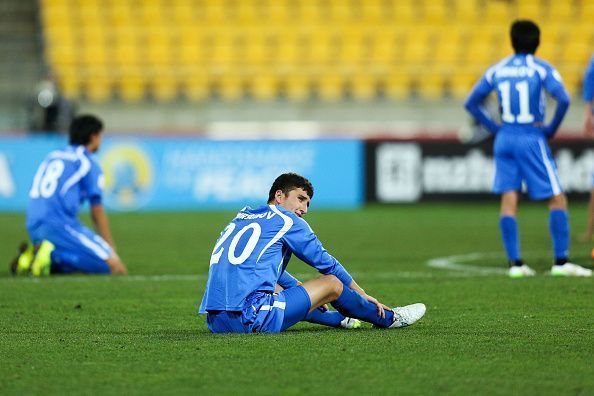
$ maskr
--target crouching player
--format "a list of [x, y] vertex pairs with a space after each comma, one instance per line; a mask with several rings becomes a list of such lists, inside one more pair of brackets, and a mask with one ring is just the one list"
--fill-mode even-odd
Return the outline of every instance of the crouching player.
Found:
[[[344, 318], [356, 318], [383, 328], [394, 328], [408, 326], [419, 320], [425, 314], [425, 305], [420, 303], [392, 309], [366, 293], [353, 279], [337, 259], [326, 251], [303, 217], [308, 211], [309, 204], [314, 192], [311, 184], [305, 177], [292, 173], [279, 175], [270, 189], [268, 204], [256, 208], [244, 207], [224, 229], [214, 247], [210, 260], [209, 276], [199, 312], [207, 315], [208, 329], [214, 333], [280, 332], [303, 320], [325, 324], [326, 315], [336, 315], [336, 320]], [[286, 268], [292, 254], [318, 270], [323, 275], [301, 284], [287, 272]], [[318, 309], [329, 302], [339, 313], [323, 312]], [[284, 290], [274, 293], [278, 283]]]
[[[39, 167], [32, 183], [26, 215], [26, 226], [32, 243], [23, 243], [19, 249], [19, 254], [10, 265], [14, 275], [22, 275], [44, 276], [52, 274], [86, 273], [95, 274], [126, 274], [127, 270], [117, 254], [102, 202], [103, 174], [99, 165], [92, 155], [101, 145], [102, 122], [94, 116], [87, 115], [74, 118], [69, 131], [69, 144], [66, 148], [49, 153]], [[80, 222], [77, 217], [80, 204], [86, 200], [90, 203], [90, 213], [98, 235]]]

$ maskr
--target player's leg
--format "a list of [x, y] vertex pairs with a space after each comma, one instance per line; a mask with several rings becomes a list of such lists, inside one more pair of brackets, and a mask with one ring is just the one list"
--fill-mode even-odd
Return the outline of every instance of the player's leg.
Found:
[[343, 285], [339, 279], [332, 275], [324, 275], [315, 279], [305, 282], [302, 286], [309, 296], [311, 305], [309, 312], [327, 303], [331, 303], [337, 310], [345, 316], [359, 319], [373, 324], [379, 327], [390, 327], [394, 321], [394, 312], [386, 310], [384, 319], [378, 315], [376, 305], [368, 301], [355, 291]]
[[30, 270], [34, 276], [39, 276], [53, 274], [85, 273], [90, 274], [108, 274], [112, 272], [108, 262], [115, 254], [109, 245], [100, 237], [86, 227], [80, 225], [67, 225], [59, 227], [44, 225], [35, 230], [35, 236], [34, 240], [37, 247], [37, 251]]
[[33, 260], [34, 256], [34, 247], [31, 243], [27, 242], [21, 242], [17, 250], [17, 255], [11, 261], [9, 265], [10, 270], [13, 275], [28, 275], [30, 270], [31, 264]]
[[568, 256], [570, 235], [569, 221], [567, 207], [567, 200], [564, 193], [552, 197], [549, 201], [549, 227], [553, 245], [553, 249], [555, 258], [555, 262], [551, 269], [552, 276], [575, 276], [588, 277], [592, 276], [592, 270], [585, 268], [573, 263], [569, 262]]
[[[361, 325], [360, 321], [356, 319], [346, 317], [339, 312], [327, 310], [327, 306], [323, 305], [313, 310], [311, 310], [303, 320], [311, 323], [323, 325], [331, 327], [341, 327], [350, 329], [355, 328], [359, 328]], [[277, 284], [275, 288], [275, 292], [279, 293], [286, 289]]]
[[510, 266], [521, 265], [520, 245], [517, 218], [517, 210], [519, 198], [519, 193], [516, 191], [509, 191], [501, 194], [500, 211], [499, 225], [502, 239], [506, 253]]
[[531, 276], [532, 270], [523, 263], [520, 252], [519, 231], [517, 220], [517, 211], [522, 179], [521, 178], [517, 160], [514, 153], [514, 148], [517, 143], [514, 138], [506, 135], [498, 135], [495, 141], [494, 152], [495, 176], [493, 186], [493, 191], [501, 196], [499, 226], [502, 240], [508, 261], [510, 266], [509, 275], [512, 277]]
[[547, 199], [549, 208], [549, 226], [553, 247], [555, 261], [550, 274], [562, 276], [591, 276], [592, 271], [568, 262], [569, 248], [569, 219], [567, 209], [567, 200], [562, 188], [558, 174], [556, 165], [549, 146], [544, 138], [539, 138], [527, 143], [523, 154], [521, 171], [526, 181], [530, 198], [534, 200]]

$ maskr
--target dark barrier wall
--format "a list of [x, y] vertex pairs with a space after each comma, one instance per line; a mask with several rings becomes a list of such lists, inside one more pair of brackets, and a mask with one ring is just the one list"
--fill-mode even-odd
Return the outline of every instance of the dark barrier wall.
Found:
[[[410, 202], [435, 199], [486, 199], [494, 197], [491, 191], [494, 169], [492, 158], [492, 144], [490, 140], [476, 145], [464, 145], [456, 142], [438, 141], [417, 142], [399, 141], [368, 141], [366, 145], [366, 201], [385, 203]], [[586, 140], [552, 141], [552, 150], [557, 163], [562, 186], [571, 198], [585, 198], [590, 191], [594, 166], [594, 143]]]

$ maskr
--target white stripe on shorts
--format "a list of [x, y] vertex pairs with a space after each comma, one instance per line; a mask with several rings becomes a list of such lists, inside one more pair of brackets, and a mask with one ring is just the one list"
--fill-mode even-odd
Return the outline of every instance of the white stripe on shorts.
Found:
[[556, 173], [546, 153], [546, 149], [543, 140], [539, 139], [538, 143], [539, 143], [541, 153], [542, 157], [549, 179], [553, 191], [553, 195], [556, 196], [562, 192]]
[[263, 311], [268, 311], [272, 309], [270, 308], [277, 308], [285, 310], [286, 304], [287, 303], [279, 301], [275, 301], [272, 306], [272, 307], [269, 305], [265, 305], [261, 306], [260, 310]]
[[65, 229], [72, 235], [78, 239], [82, 244], [94, 252], [99, 258], [106, 261], [109, 257], [108, 249], [103, 249], [103, 247], [91, 240], [85, 235], [77, 231], [68, 225], [65, 225]]

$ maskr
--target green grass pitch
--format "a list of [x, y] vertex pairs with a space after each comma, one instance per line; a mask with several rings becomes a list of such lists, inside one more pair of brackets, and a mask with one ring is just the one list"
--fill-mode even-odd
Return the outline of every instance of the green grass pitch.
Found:
[[[352, 212], [311, 211], [307, 218], [327, 249], [338, 258], [370, 294], [392, 305], [424, 302], [428, 309], [426, 317], [412, 327], [390, 331], [374, 329], [339, 330], [303, 323], [282, 334], [214, 335], [208, 333], [204, 318], [195, 313], [203, 291], [212, 244], [233, 213], [201, 213], [111, 214], [111, 223], [121, 256], [128, 265], [132, 276], [117, 278], [90, 276], [57, 277], [48, 279], [11, 278], [6, 271], [0, 278], [0, 395], [35, 394], [249, 394], [253, 395], [356, 394], [449, 394], [594, 395], [594, 279], [558, 279], [546, 275], [551, 259], [546, 205], [522, 204], [519, 219], [524, 259], [539, 272], [536, 278], [513, 280], [488, 270], [506, 267], [497, 225], [498, 207], [493, 203], [438, 203], [381, 207], [375, 206]], [[1, 214], [0, 219], [0, 259], [7, 263], [24, 233], [23, 214]], [[590, 244], [572, 240], [572, 259], [591, 268]], [[584, 203], [571, 205], [572, 234], [582, 232], [587, 218]], [[462, 255], [457, 269], [429, 267], [429, 260]], [[307, 280], [316, 273], [294, 258], [289, 270]]]

